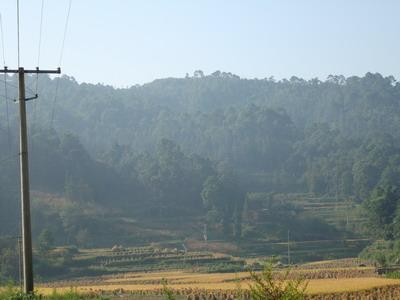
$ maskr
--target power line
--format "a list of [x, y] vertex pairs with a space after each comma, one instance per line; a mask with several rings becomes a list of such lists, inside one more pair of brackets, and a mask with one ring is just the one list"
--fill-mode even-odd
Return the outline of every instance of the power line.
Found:
[[10, 161], [11, 161], [19, 156], [19, 154], [14, 154], [9, 156], [8, 156], [0, 160], [0, 164], [4, 164]]
[[[38, 49], [37, 66], [38, 68], [40, 63], [41, 50], [42, 36], [43, 20], [44, 4], [44, 0], [42, 0], [41, 5], [41, 12], [40, 23], [39, 36]], [[37, 72], [36, 77], [36, 95], [38, 92], [38, 78], [39, 74]]]
[[[17, 90], [18, 90], [18, 86], [9, 82], [9, 80], [0, 78], [0, 81], [8, 85], [7, 86], [7, 87], [11, 87]], [[28, 97], [32, 97], [36, 95], [36, 94], [31, 87], [27, 86], [26, 85], [26, 89], [29, 93], [27, 94], [31, 96]], [[16, 99], [8, 97], [6, 97], [10, 100], [11, 100], [15, 101]], [[5, 96], [4, 94], [0, 96]], [[8, 96], [8, 93], [7, 94]]]
[[53, 103], [53, 105], [50, 118], [50, 127], [53, 127], [54, 118], [56, 106], [58, 96], [58, 92], [59, 88], [60, 77], [57, 77], [56, 80], [57, 80], [56, 85], [54, 98]]
[[20, 13], [19, 4], [19, 0], [17, 0], [17, 46], [18, 64], [18, 69], [20, 66]]
[[[40, 23], [39, 30], [38, 52], [37, 63], [37, 68], [39, 68], [40, 62], [41, 50], [42, 38], [43, 20], [44, 4], [44, 0], [42, 0], [41, 3]], [[32, 128], [32, 132], [36, 131], [35, 130], [36, 123], [37, 107], [38, 98], [36, 98], [35, 102], [34, 100], [33, 111]], [[36, 79], [35, 96], [39, 95], [38, 94], [39, 77], [39, 73], [36, 73]], [[32, 148], [34, 147], [34, 143], [32, 143]]]
[[[65, 23], [63, 36], [61, 49], [59, 61], [59, 65], [61, 68], [61, 65], [64, 53], [65, 43], [68, 27], [70, 15], [71, 8], [72, 4], [72, 0], [69, 0], [69, 2], [66, 19]], [[60, 81], [60, 77], [57, 78], [57, 79], [53, 103], [53, 107], [51, 112], [50, 121], [50, 126], [53, 127], [54, 118], [57, 101]]]
[[[10, 101], [16, 102], [16, 98], [11, 97], [10, 98], [9, 93], [10, 95], [8, 86], [10, 86], [17, 89], [19, 88], [15, 85], [10, 83], [5, 79], [0, 78], [0, 82], [3, 82], [6, 86], [7, 84], [7, 92], [3, 94], [0, 94], [0, 96], [7, 99], [8, 100], [12, 100]], [[29, 93], [26, 94], [28, 94], [28, 98], [30, 97], [34, 97], [36, 95], [32, 89], [28, 87], [26, 87], [26, 88]]]
[[2, 20], [2, 16], [0, 12], [0, 25], [1, 37], [2, 47], [3, 63], [4, 67], [6, 65], [5, 58], [5, 53], [4, 38], [3, 27]]
[[41, 11], [40, 24], [39, 35], [38, 50], [37, 67], [38, 67], [40, 62], [41, 48], [42, 36], [43, 20], [44, 4], [44, 0], [42, 0], [41, 5]]
[[72, 0], [69, 0], [69, 2], [67, 14], [66, 20], [64, 28], [63, 38], [62, 43], [60, 56], [59, 61], [59, 65], [61, 68], [62, 58], [63, 60], [64, 49], [67, 32], [69, 21], [71, 8], [72, 2]]
[[2, 83], [7, 83], [7, 86], [10, 86], [14, 88], [18, 89], [18, 86], [14, 84], [10, 83], [9, 82], [7, 79], [4, 79], [0, 78], [0, 81], [4, 82]]
[[[8, 96], [4, 94], [0, 94], [0, 96], [4, 98], [6, 100], [10, 100], [14, 102], [17, 100], [14, 98], [8, 97]], [[8, 101], [6, 101], [6, 106], [8, 106]], [[8, 117], [7, 118], [8, 120]]]
[[[4, 91], [5, 95], [4, 96], [5, 100], [6, 112], [7, 132], [7, 138], [9, 150], [10, 154], [11, 152], [11, 136], [10, 129], [9, 112], [8, 101], [7, 82], [7, 75], [8, 74], [4, 73]], [[2, 47], [3, 63], [4, 68], [6, 66], [5, 53], [4, 36], [3, 27], [2, 16], [0, 13], [0, 23], [1, 39]]]

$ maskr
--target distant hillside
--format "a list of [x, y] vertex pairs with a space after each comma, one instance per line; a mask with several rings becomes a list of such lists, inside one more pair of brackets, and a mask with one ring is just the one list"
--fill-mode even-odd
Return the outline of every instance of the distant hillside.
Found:
[[[293, 76], [290, 80], [276, 81], [272, 79], [255, 80], [241, 79], [235, 75], [218, 71], [205, 77], [201, 71], [197, 71], [193, 77], [160, 79], [150, 83], [125, 89], [115, 89], [109, 86], [86, 84], [79, 84], [71, 77], [64, 76], [60, 79], [55, 111], [54, 125], [56, 129], [71, 132], [79, 136], [85, 145], [98, 151], [98, 147], [109, 146], [116, 142], [133, 146], [139, 151], [153, 147], [160, 138], [171, 138], [191, 151], [195, 150], [208, 153], [211, 147], [193, 147], [193, 141], [199, 142], [207, 138], [206, 132], [210, 131], [214, 134], [214, 129], [232, 129], [230, 123], [240, 120], [245, 111], [252, 107], [256, 110], [268, 108], [284, 110], [298, 129], [302, 131], [316, 123], [327, 123], [331, 129], [339, 129], [344, 136], [363, 137], [373, 134], [385, 134], [398, 135], [400, 86], [393, 77], [383, 77], [379, 74], [368, 73], [363, 77], [330, 76], [325, 82], [316, 79], [307, 81]], [[50, 126], [54, 105], [54, 96], [56, 88], [56, 81], [46, 77], [39, 78], [40, 98], [36, 102], [36, 114], [31, 113], [31, 122], [37, 121], [40, 126]], [[16, 78], [12, 76], [8, 90], [8, 96], [15, 99], [16, 87]], [[1, 101], [0, 111], [3, 126], [5, 123], [5, 101]], [[16, 117], [16, 106], [9, 103], [13, 122]], [[27, 81], [31, 87], [36, 86], [35, 77]], [[0, 93], [4, 96], [4, 87], [0, 86]], [[33, 111], [35, 106], [33, 101], [29, 105]]]
[[[393, 78], [369, 73], [362, 77], [331, 76], [324, 81], [293, 78], [276, 82], [273, 78], [258, 80], [242, 79], [235, 75], [218, 71], [208, 76], [197, 70], [192, 77], [160, 79], [144, 85], [121, 89], [101, 85], [79, 84], [70, 76], [57, 79], [39, 77], [40, 98], [28, 103], [30, 127], [30, 148], [32, 188], [36, 195], [53, 195], [54, 199], [64, 199], [60, 207], [50, 209], [40, 196], [34, 202], [35, 217], [44, 221], [36, 223], [35, 236], [45, 229], [53, 230], [58, 244], [73, 243], [94, 246], [106, 243], [102, 237], [109, 236], [132, 243], [153, 240], [155, 231], [166, 239], [202, 238], [202, 228], [207, 225], [208, 233], [213, 239], [240, 240], [280, 240], [291, 230], [297, 240], [320, 239], [339, 239], [360, 234], [363, 229], [343, 226], [343, 209], [325, 219], [325, 211], [306, 214], [304, 210], [318, 199], [326, 199], [357, 209], [376, 187], [397, 184], [400, 177], [400, 84]], [[0, 103], [0, 234], [16, 234], [18, 221], [17, 106], [9, 99], [7, 119], [6, 104], [3, 99]], [[276, 214], [264, 214], [265, 222], [276, 227], [262, 226], [249, 217], [249, 210], [254, 196]], [[167, 232], [150, 230], [149, 220], [166, 221]], [[9, 77], [7, 95], [15, 99], [16, 77]], [[137, 220], [140, 228], [132, 229], [131, 235], [117, 228], [130, 229], [125, 220]], [[192, 220], [181, 223], [183, 231], [176, 229], [173, 219], [186, 218]], [[288, 194], [297, 195], [288, 202], [275, 200]], [[364, 215], [356, 216], [352, 209], [353, 217], [368, 222]], [[35, 87], [34, 77], [28, 79], [28, 86]], [[6, 94], [1, 84], [0, 95]], [[55, 98], [57, 83], [59, 95]], [[273, 222], [268, 217], [276, 217]]]

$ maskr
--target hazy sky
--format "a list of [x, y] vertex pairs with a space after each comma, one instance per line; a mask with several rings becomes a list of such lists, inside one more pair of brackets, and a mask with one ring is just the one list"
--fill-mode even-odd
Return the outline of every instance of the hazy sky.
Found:
[[[192, 74], [194, 70], [201, 69], [207, 74], [217, 70], [229, 72], [248, 78], [273, 76], [277, 78], [296, 76], [307, 78], [319, 77], [324, 80], [329, 74], [362, 75], [369, 71], [392, 75], [400, 80], [400, 43], [399, 39], [400, 23], [400, 0], [339, 0], [335, 1], [309, 0], [276, 1], [260, 0], [157, 0], [72, 0], [71, 14], [62, 66], [63, 72], [74, 77], [79, 81], [110, 84], [121, 87], [145, 82], [164, 77], [184, 77], [186, 73]], [[44, 0], [44, 11], [41, 68], [52, 68], [58, 66], [63, 31], [69, 0]], [[36, 67], [38, 48], [41, 0], [21, 0], [21, 64], [26, 67]], [[16, 66], [16, 0], [0, 0], [0, 11], [3, 17], [6, 63], [10, 67]]]

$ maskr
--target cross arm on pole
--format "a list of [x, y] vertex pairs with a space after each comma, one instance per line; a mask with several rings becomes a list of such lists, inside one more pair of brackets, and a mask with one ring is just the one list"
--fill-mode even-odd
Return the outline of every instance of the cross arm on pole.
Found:
[[5, 69], [0, 69], [0, 73], [18, 73], [22, 72], [23, 73], [42, 74], [59, 74], [61, 73], [61, 69], [60, 67], [54, 70], [42, 70], [38, 68], [34, 69], [29, 69], [25, 70], [24, 68], [16, 69], [9, 69], [6, 67], [3, 68]]

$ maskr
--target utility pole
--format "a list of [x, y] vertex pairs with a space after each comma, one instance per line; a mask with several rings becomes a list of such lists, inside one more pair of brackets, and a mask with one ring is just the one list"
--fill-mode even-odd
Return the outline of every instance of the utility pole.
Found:
[[22, 257], [23, 255], [22, 265], [23, 281], [24, 285], [23, 290], [25, 294], [33, 293], [34, 289], [33, 274], [32, 247], [31, 225], [30, 202], [29, 173], [28, 150], [27, 124], [26, 115], [26, 101], [36, 99], [38, 95], [28, 98], [25, 97], [25, 74], [29, 73], [34, 74], [60, 74], [62, 69], [52, 70], [39, 70], [38, 66], [35, 70], [26, 70], [21, 67], [17, 69], [9, 69], [6, 67], [0, 71], [0, 73], [11, 73], [18, 74], [19, 84], [19, 103], [20, 125], [20, 172], [21, 194], [22, 233]]

